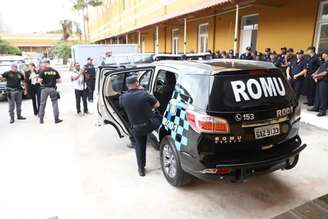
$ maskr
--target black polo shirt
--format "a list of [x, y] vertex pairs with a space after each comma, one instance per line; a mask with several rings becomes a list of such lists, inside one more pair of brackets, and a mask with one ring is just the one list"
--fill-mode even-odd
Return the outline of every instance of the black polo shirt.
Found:
[[87, 64], [84, 66], [84, 70], [86, 71], [90, 78], [88, 79], [95, 79], [96, 77], [96, 72], [95, 68], [93, 64]]
[[240, 59], [247, 60], [253, 60], [253, 57], [251, 53], [246, 54], [248, 53], [243, 53], [240, 57]]
[[[299, 73], [305, 69], [307, 68], [307, 63], [305, 59], [299, 59], [301, 60], [295, 59], [291, 62], [291, 75], [293, 76]], [[299, 77], [301, 78], [297, 78], [300, 79], [304, 79], [304, 77]]]
[[321, 63], [320, 58], [316, 55], [312, 56], [309, 56], [307, 59], [307, 65], [308, 75], [310, 75], [316, 72], [319, 67]]
[[[325, 71], [328, 71], [328, 62], [324, 61], [325, 62], [322, 62], [318, 70], [318, 73], [321, 73]], [[328, 82], [328, 76], [326, 76], [321, 80], [327, 82]]]
[[2, 74], [2, 76], [6, 79], [7, 83], [7, 85], [5, 85], [9, 88], [16, 89], [21, 89], [21, 81], [24, 81], [24, 75], [20, 72], [8, 71]]
[[43, 79], [42, 84], [45, 87], [49, 87], [56, 88], [57, 79], [61, 79], [60, 78], [59, 72], [54, 69], [50, 67], [44, 69], [39, 72], [39, 78]]
[[128, 116], [129, 120], [129, 121], [132, 125], [136, 125], [144, 123], [149, 121], [153, 116], [153, 108], [157, 101], [157, 99], [152, 95], [143, 89], [131, 89], [126, 92], [122, 95], [121, 95], [119, 100], [121, 108], [122, 107], [123, 107]]

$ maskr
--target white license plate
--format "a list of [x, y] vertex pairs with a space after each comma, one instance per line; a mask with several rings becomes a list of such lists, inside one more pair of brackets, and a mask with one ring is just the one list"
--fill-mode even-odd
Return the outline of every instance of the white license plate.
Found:
[[254, 129], [255, 137], [255, 139], [261, 139], [274, 136], [280, 135], [280, 128], [279, 124], [274, 124], [276, 125], [272, 125], [260, 127]]

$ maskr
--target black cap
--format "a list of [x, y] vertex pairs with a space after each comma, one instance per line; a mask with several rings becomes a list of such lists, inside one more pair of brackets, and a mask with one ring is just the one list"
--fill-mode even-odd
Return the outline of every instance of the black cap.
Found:
[[292, 48], [288, 48], [287, 52], [294, 52], [294, 49]]
[[265, 52], [271, 52], [271, 48], [267, 48], [266, 47]]
[[138, 82], [138, 77], [135, 75], [131, 75], [133, 76], [129, 76], [126, 80], [126, 83], [129, 84], [133, 84]]
[[246, 47], [247, 52], [248, 51], [251, 51], [251, 47]]
[[299, 52], [298, 50], [296, 54], [299, 55], [301, 54], [302, 56], [304, 53], [304, 51], [303, 50], [299, 50]]
[[306, 49], [309, 50], [310, 50], [314, 52], [316, 51], [316, 47], [312, 46], [311, 46]]
[[86, 59], [92, 61], [94, 60], [90, 57], [89, 57]]

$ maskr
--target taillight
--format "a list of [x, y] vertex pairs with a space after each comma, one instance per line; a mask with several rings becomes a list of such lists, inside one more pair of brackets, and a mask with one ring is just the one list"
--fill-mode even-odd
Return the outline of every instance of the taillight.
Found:
[[191, 127], [196, 131], [200, 133], [229, 133], [230, 131], [229, 123], [224, 119], [217, 117], [210, 116], [206, 115], [204, 115], [191, 111], [187, 111], [186, 116], [187, 114], [187, 119]]
[[295, 106], [294, 113], [291, 119], [291, 123], [294, 123], [300, 119], [301, 112], [301, 108], [300, 103], [296, 108]]

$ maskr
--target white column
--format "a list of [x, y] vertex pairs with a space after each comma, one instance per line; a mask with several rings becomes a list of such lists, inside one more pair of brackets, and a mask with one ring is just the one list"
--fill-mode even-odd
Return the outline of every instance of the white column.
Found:
[[138, 52], [141, 53], [142, 52], [141, 49], [141, 33], [142, 32], [138, 31]]
[[126, 34], [126, 44], [128, 44], [128, 34]]
[[187, 48], [187, 18], [184, 18], [184, 54], [186, 54]]
[[159, 27], [157, 24], [156, 29], [156, 38], [155, 45], [156, 43], [155, 48], [155, 54], [158, 54], [159, 52]]
[[239, 22], [239, 6], [240, 5], [236, 4], [236, 10], [235, 25], [234, 41], [234, 55], [236, 55], [237, 51], [239, 39], [238, 41]]

